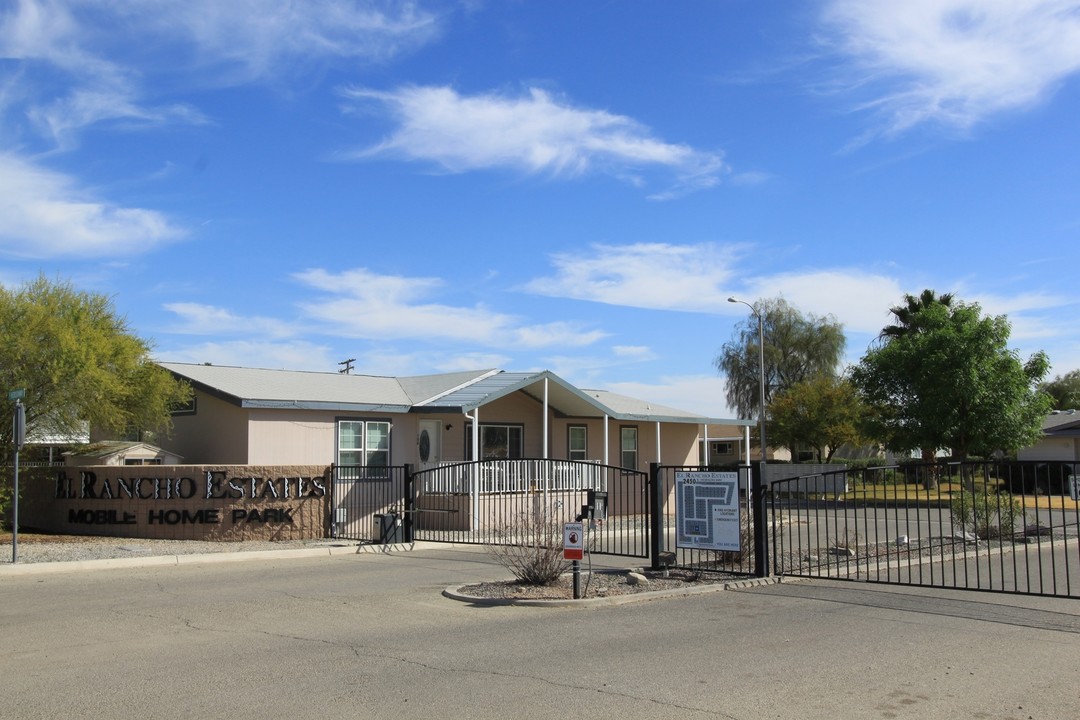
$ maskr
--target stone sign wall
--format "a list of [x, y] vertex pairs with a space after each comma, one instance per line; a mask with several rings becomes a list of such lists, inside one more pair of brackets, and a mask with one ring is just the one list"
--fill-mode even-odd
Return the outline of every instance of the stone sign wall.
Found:
[[148, 465], [33, 468], [20, 473], [20, 529], [60, 533], [145, 538], [236, 541], [241, 540], [290, 540], [328, 537], [331, 489], [330, 468], [323, 466], [220, 466]]

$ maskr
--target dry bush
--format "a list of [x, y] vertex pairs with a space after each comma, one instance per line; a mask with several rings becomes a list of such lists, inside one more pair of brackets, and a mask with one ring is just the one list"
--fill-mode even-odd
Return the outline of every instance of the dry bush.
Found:
[[498, 531], [496, 541], [486, 546], [488, 552], [517, 578], [519, 582], [530, 585], [550, 585], [571, 568], [571, 562], [563, 559], [563, 524], [561, 518], [549, 509], [538, 508], [521, 512], [515, 518], [515, 522], [508, 524]]

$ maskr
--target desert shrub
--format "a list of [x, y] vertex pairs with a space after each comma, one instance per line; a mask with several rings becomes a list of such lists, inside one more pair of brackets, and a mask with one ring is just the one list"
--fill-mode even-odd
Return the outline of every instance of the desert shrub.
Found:
[[989, 539], [1010, 536], [1015, 532], [1018, 521], [1022, 521], [1024, 514], [1023, 506], [1006, 490], [992, 493], [984, 486], [974, 492], [964, 490], [950, 499], [950, 507], [954, 523], [966, 532], [970, 532], [980, 539]]
[[490, 555], [513, 574], [522, 583], [532, 585], [548, 585], [554, 582], [571, 567], [571, 562], [563, 559], [563, 523], [561, 517], [549, 509], [537, 508], [518, 513], [513, 522], [507, 524], [496, 533], [496, 541], [486, 546]]

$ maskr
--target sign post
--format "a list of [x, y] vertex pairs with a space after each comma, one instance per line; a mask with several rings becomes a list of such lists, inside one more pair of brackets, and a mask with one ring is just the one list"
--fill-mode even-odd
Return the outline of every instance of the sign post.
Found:
[[564, 559], [572, 561], [573, 585], [573, 599], [580, 599], [581, 595], [580, 584], [580, 561], [584, 555], [584, 524], [580, 522], [569, 522], [564, 524], [563, 531], [563, 551]]
[[25, 408], [21, 402], [24, 395], [24, 389], [10, 390], [7, 397], [15, 402], [15, 409], [13, 423], [14, 465], [13, 479], [12, 518], [12, 563], [17, 564], [18, 530], [19, 525], [18, 516], [19, 490], [19, 453], [25, 441]]

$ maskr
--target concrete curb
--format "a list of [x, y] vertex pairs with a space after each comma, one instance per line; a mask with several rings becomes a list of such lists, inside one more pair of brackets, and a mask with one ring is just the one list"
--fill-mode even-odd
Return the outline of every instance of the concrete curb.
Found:
[[317, 557], [370, 554], [388, 554], [414, 550], [415, 544], [371, 545], [331, 545], [320, 547], [277, 550], [162, 555], [55, 562], [40, 562], [0, 566], [0, 577], [10, 576], [52, 574], [57, 573], [96, 570], [187, 565]]
[[783, 580], [779, 575], [771, 577], [713, 583], [698, 586], [648, 592], [643, 592], [599, 598], [569, 599], [553, 599], [549, 600], [535, 599], [491, 598], [468, 595], [461, 589], [475, 583], [449, 587], [443, 590], [442, 595], [447, 598], [477, 606], [489, 607], [494, 606], [583, 608], [604, 607], [671, 598], [697, 595], [728, 590], [733, 590], [777, 584]]

